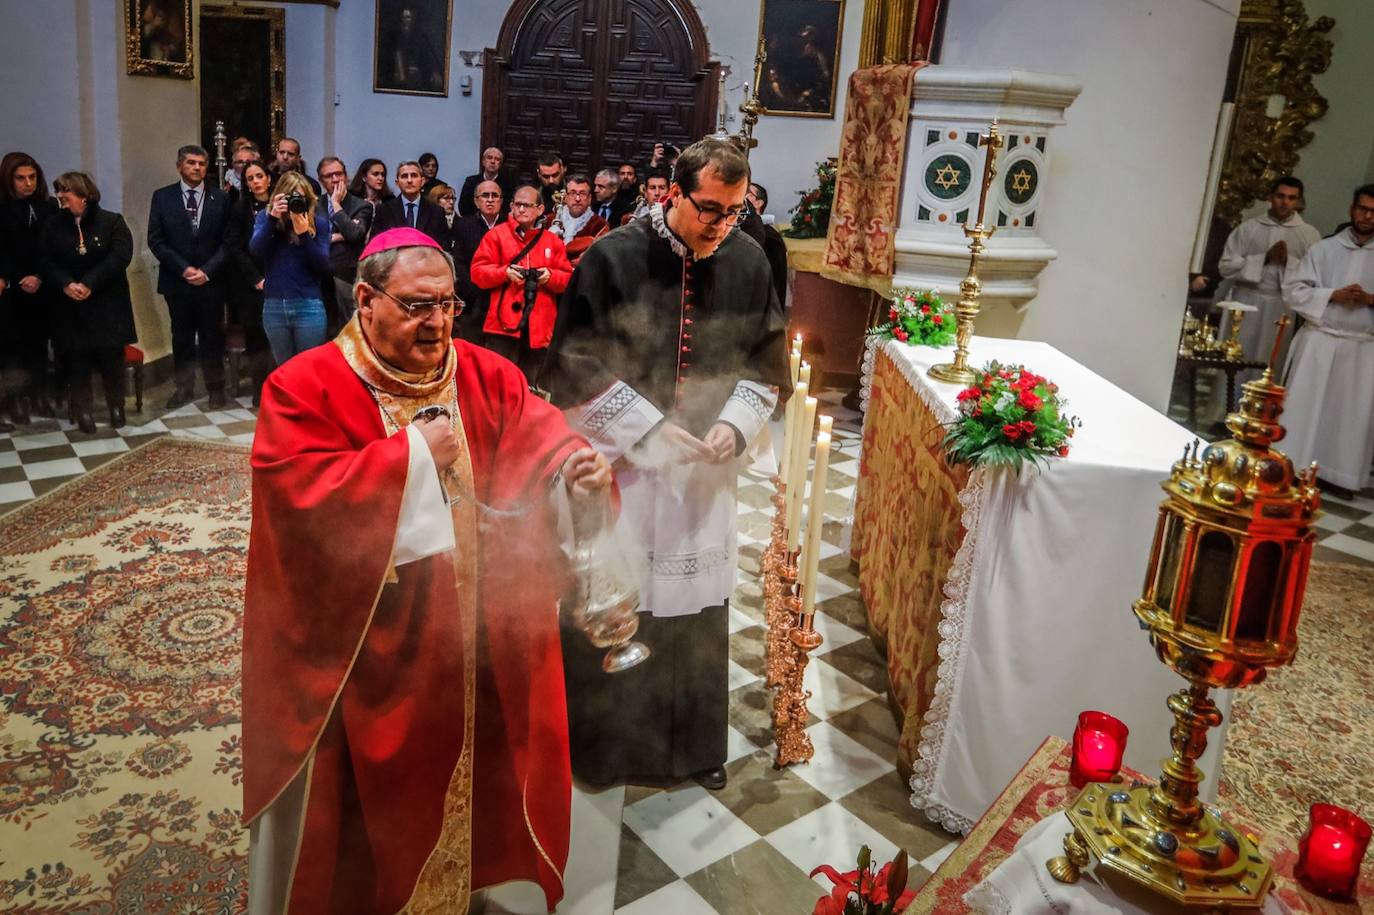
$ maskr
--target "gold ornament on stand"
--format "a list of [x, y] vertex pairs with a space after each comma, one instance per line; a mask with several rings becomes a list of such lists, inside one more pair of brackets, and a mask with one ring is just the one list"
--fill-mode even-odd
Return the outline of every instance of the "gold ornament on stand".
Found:
[[998, 130], [998, 121], [991, 122], [988, 134], [979, 136], [979, 146], [987, 146], [981, 191], [976, 222], [973, 226], [964, 225], [964, 234], [972, 240], [970, 247], [971, 254], [969, 272], [960, 285], [961, 297], [956, 307], [957, 328], [955, 357], [953, 362], [933, 365], [928, 371], [929, 376], [941, 381], [963, 385], [972, 384], [976, 375], [968, 366], [968, 346], [973, 333], [974, 323], [980, 308], [981, 283], [978, 276], [978, 262], [986, 248], [984, 242], [994, 234], [996, 227], [984, 224], [985, 210], [992, 180], [996, 173], [996, 158], [1003, 141]]
[[1188, 687], [1168, 698], [1176, 721], [1170, 733], [1173, 750], [1157, 786], [1089, 784], [1065, 813], [1074, 830], [1064, 838], [1065, 855], [1046, 863], [1051, 874], [1060, 882], [1074, 883], [1091, 858], [1101, 867], [1183, 905], [1220, 909], [1261, 907], [1273, 876], [1252, 840], [1197, 797], [1202, 775], [1195, 764], [1207, 746], [1207, 731], [1223, 719], [1209, 694], [1213, 688], [1237, 688], [1261, 683], [1269, 668], [1290, 663], [1296, 653], [1298, 623], [1315, 534], [1313, 527], [1319, 507], [1315, 466], [1297, 473], [1286, 455], [1269, 447], [1285, 435], [1279, 420], [1286, 391], [1273, 381], [1273, 367], [1288, 318], [1282, 320], [1269, 367], [1260, 378], [1245, 384], [1239, 410], [1226, 418], [1233, 438], [1202, 447], [1195, 441], [1171, 470], [1150, 556], [1143, 596], [1132, 607], [1161, 660], [1190, 682]]
[[755, 59], [753, 90], [746, 84], [744, 93], [745, 99], [741, 104], [739, 109], [743, 115], [740, 136], [742, 150], [747, 158], [751, 150], [758, 146], [758, 142], [753, 136], [754, 129], [761, 115], [768, 112], [757, 93], [762, 76], [762, 68], [767, 59], [766, 45], [761, 37]]

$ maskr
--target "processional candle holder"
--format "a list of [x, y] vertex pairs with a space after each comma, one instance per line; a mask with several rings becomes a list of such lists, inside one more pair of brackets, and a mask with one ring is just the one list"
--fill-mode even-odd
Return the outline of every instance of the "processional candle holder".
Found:
[[224, 130], [225, 125], [221, 119], [216, 122], [213, 140], [216, 152], [215, 159], [219, 187], [224, 188], [226, 168], [228, 164], [226, 153], [227, 137]]
[[[1046, 862], [1050, 873], [1060, 882], [1074, 883], [1089, 860], [1179, 904], [1220, 909], [1261, 907], [1272, 880], [1272, 868], [1260, 855], [1254, 841], [1197, 798], [1202, 775], [1195, 764], [1207, 746], [1207, 731], [1223, 718], [1209, 694], [1213, 688], [1237, 688], [1261, 683], [1269, 668], [1290, 663], [1297, 651], [1297, 628], [1315, 536], [1313, 525], [1319, 506], [1315, 467], [1296, 473], [1289, 458], [1270, 446], [1285, 435], [1279, 421], [1286, 390], [1274, 382], [1272, 361], [1260, 379], [1245, 383], [1239, 410], [1226, 418], [1233, 437], [1201, 448], [1195, 440], [1162, 485], [1168, 495], [1161, 506], [1142, 596], [1132, 607], [1160, 659], [1190, 683], [1167, 700], [1176, 720], [1170, 732], [1173, 755], [1163, 762], [1163, 773], [1156, 786], [1087, 785], [1065, 813], [1073, 830], [1064, 839], [1065, 856]], [[1275, 356], [1283, 335], [1284, 318], [1275, 345]]]
[[767, 113], [767, 109], [759, 97], [758, 88], [761, 84], [763, 66], [767, 59], [766, 44], [761, 38], [755, 60], [753, 90], [746, 84], [744, 93], [745, 99], [738, 108], [742, 114], [742, 127], [737, 141], [747, 159], [751, 150], [758, 146], [758, 142], [753, 136], [754, 129], [761, 115]]
[[996, 158], [1003, 141], [998, 130], [998, 124], [996, 120], [991, 123], [988, 134], [979, 136], [979, 145], [987, 147], [982, 184], [976, 222], [973, 226], [964, 225], [964, 234], [971, 239], [969, 273], [960, 283], [960, 298], [955, 309], [957, 325], [954, 362], [933, 365], [928, 371], [929, 376], [943, 382], [967, 385], [974, 381], [975, 373], [968, 365], [969, 343], [973, 334], [974, 323], [980, 309], [981, 282], [978, 276], [978, 263], [986, 249], [985, 241], [994, 234], [996, 227], [985, 224], [985, 210], [992, 180], [996, 173]]

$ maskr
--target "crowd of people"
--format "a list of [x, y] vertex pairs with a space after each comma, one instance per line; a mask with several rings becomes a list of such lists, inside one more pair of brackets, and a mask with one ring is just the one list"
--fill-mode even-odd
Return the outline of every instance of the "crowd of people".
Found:
[[[443, 180], [433, 152], [395, 164], [393, 189], [387, 164], [373, 157], [362, 160], [351, 176], [340, 157], [324, 156], [309, 176], [298, 140], [283, 137], [267, 157], [253, 141], [241, 136], [231, 143], [229, 168], [220, 183], [210, 180], [207, 150], [192, 144], [176, 151], [176, 181], [154, 192], [148, 215], [147, 245], [159, 264], [157, 285], [170, 317], [175, 384], [167, 409], [182, 407], [197, 397], [196, 368], [212, 410], [226, 405], [224, 360], [227, 328], [240, 333], [256, 404], [268, 373], [291, 357], [332, 337], [355, 312], [353, 289], [359, 255], [370, 239], [392, 227], [411, 226], [433, 238], [454, 261], [456, 289], [464, 306], [453, 333], [509, 357], [532, 377], [541, 367], [562, 293], [574, 266], [592, 243], [633, 219], [647, 217], [651, 205], [667, 197], [677, 148], [660, 142], [644, 165], [626, 161], [591, 175], [569, 172], [559, 153], [542, 153], [523, 179], [497, 147], [483, 150], [478, 169], [459, 183]], [[11, 152], [0, 167], [0, 299], [14, 317], [12, 337], [0, 353], [0, 389], [11, 426], [63, 412], [85, 433], [96, 430], [90, 380], [96, 371], [102, 378], [111, 426], [124, 426], [123, 348], [136, 339], [125, 271], [133, 256], [132, 238], [121, 215], [99, 209], [99, 190], [89, 175], [72, 172], [54, 182], [54, 199], [39, 163], [23, 152]], [[780, 298], [785, 298], [786, 256], [780, 235], [762, 217], [767, 191], [755, 183], [748, 192], [750, 211], [742, 228], [766, 247]]]

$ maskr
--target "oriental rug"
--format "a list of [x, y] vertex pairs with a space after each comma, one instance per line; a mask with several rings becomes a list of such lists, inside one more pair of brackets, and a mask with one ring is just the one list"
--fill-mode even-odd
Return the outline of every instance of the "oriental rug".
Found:
[[[1220, 800], [1224, 809], [1240, 811], [1243, 818], [1297, 837], [1306, 829], [1310, 804], [1328, 801], [1374, 818], [1374, 666], [1368, 648], [1374, 641], [1374, 569], [1341, 563], [1312, 562], [1299, 630], [1299, 649], [1292, 665], [1271, 671], [1263, 684], [1235, 691], [1221, 775]], [[1374, 857], [1366, 859], [1365, 877], [1374, 883]]]
[[241, 609], [250, 520], [248, 449], [242, 446], [161, 438], [98, 468], [0, 519], [0, 910], [15, 913], [245, 912], [247, 835], [237, 823], [241, 807], [240, 686]]

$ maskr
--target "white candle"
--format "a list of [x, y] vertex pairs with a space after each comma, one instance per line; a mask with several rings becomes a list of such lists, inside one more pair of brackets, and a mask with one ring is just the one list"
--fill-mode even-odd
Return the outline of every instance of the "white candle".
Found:
[[795, 522], [793, 508], [793, 485], [804, 485], [804, 471], [800, 476], [797, 472], [794, 454], [800, 430], [804, 401], [807, 395], [807, 385], [799, 382], [794, 388], [794, 392], [788, 403], [789, 416], [785, 438], [783, 457], [786, 468], [786, 480], [788, 488], [784, 503], [784, 513], [789, 539]]
[[799, 375], [799, 383], [804, 383], [810, 385], [812, 372], [810, 363], [803, 361], [801, 364]]
[[794, 431], [797, 398], [794, 393], [788, 400], [785, 409], [782, 442], [779, 454], [779, 479], [781, 483], [787, 484], [789, 479], [789, 471], [790, 453]]
[[793, 386], [799, 381], [799, 371], [801, 360], [801, 351], [795, 347], [790, 354], [789, 358], [790, 368], [790, 376]]
[[831, 445], [831, 418], [824, 415], [821, 419], [821, 428], [816, 445], [815, 468], [812, 476], [810, 501], [805, 548], [802, 606], [801, 613], [806, 616], [814, 613], [820, 546], [822, 539], [824, 519], [824, 503]]
[[[815, 423], [817, 398], [805, 396], [795, 432], [795, 442], [789, 472], [793, 482], [790, 486], [788, 553], [797, 552], [800, 539], [801, 518], [804, 504], [811, 438]], [[799, 382], [798, 391], [804, 393], [802, 389], [807, 382]]]

